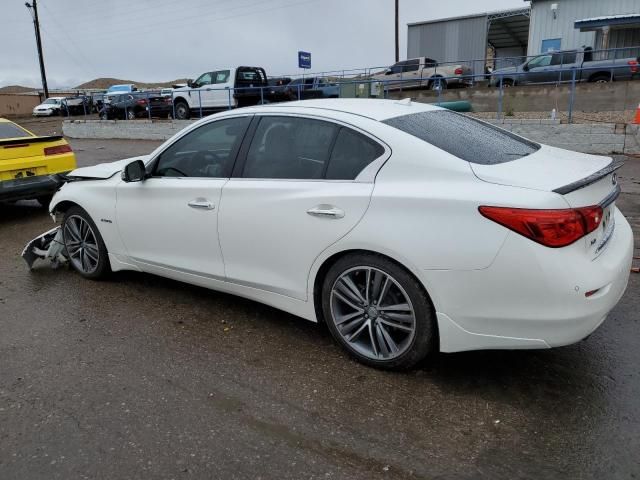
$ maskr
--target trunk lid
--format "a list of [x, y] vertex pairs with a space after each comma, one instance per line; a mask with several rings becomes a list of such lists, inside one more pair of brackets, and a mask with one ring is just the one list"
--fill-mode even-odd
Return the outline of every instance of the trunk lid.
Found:
[[576, 208], [598, 205], [602, 207], [602, 219], [598, 228], [584, 237], [585, 245], [591, 256], [596, 256], [602, 252], [613, 232], [615, 200], [619, 193], [616, 170], [623, 164], [608, 157], [584, 154], [543, 145], [537, 152], [513, 161], [490, 165], [469, 163], [475, 175], [480, 179], [486, 182], [552, 192], [563, 196], [569, 207]]

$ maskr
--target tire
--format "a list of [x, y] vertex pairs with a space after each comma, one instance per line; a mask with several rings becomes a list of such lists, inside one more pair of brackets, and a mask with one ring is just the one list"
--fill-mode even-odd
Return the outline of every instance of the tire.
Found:
[[188, 104], [184, 101], [180, 100], [175, 103], [175, 118], [179, 120], [186, 120], [190, 118], [190, 110]]
[[599, 74], [594, 76], [589, 79], [589, 82], [596, 83], [608, 83], [611, 81], [613, 81], [611, 77], [611, 75], [603, 74]]
[[447, 84], [445, 80], [440, 78], [434, 78], [436, 79], [432, 79], [429, 83], [429, 89], [434, 90], [443, 90], [447, 89]]
[[[361, 253], [344, 256], [330, 267], [323, 281], [321, 292], [321, 301], [323, 316], [334, 339], [353, 357], [362, 363], [376, 368], [400, 370], [411, 368], [431, 353], [437, 350], [438, 336], [433, 305], [420, 283], [405, 269], [385, 257], [375, 254]], [[354, 293], [353, 286], [360, 294]], [[368, 278], [369, 288], [365, 288]], [[381, 301], [378, 305], [375, 296]]]
[[[66, 211], [62, 225], [64, 246], [69, 262], [73, 269], [82, 276], [89, 279], [97, 279], [105, 277], [110, 271], [107, 249], [97, 227], [87, 212], [79, 206], [73, 206]], [[87, 234], [86, 227], [90, 228]]]
[[134, 120], [136, 119], [136, 115], [134, 110], [132, 109], [130, 109], [126, 111], [126, 119], [129, 120]]
[[[504, 89], [506, 86], [506, 88], [511, 87], [515, 85], [513, 80], [509, 79], [503, 79], [502, 85]], [[498, 83], [495, 85], [498, 87], [501, 85]]]
[[36, 199], [42, 208], [48, 208], [49, 204], [50, 204], [53, 197], [53, 196], [54, 195], [51, 194], [47, 195], [43, 195], [36, 198]]

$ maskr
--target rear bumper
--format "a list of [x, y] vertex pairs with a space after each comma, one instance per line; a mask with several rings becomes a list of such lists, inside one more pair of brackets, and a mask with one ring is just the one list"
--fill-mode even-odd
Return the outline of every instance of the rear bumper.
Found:
[[0, 181], [0, 201], [14, 201], [26, 199], [33, 199], [42, 196], [53, 194], [64, 182], [62, 178], [57, 174], [44, 176], [36, 176], [10, 180]]
[[[597, 329], [621, 298], [628, 283], [633, 251], [633, 234], [624, 216], [616, 209], [616, 228], [608, 246], [600, 256], [592, 260], [586, 255], [584, 243], [578, 242], [571, 246], [560, 249], [548, 249], [514, 233], [510, 234], [493, 264], [484, 270], [424, 272], [429, 284], [438, 286], [432, 295], [436, 305], [440, 335], [440, 349], [444, 352], [485, 349], [509, 349], [548, 348], [571, 344], [580, 341]], [[585, 293], [599, 288], [594, 295], [586, 298]]]

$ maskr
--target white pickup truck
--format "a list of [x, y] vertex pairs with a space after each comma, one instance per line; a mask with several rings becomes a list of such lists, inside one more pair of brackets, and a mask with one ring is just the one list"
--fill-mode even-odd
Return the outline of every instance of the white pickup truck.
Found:
[[373, 75], [371, 79], [384, 82], [386, 90], [394, 90], [402, 88], [427, 88], [435, 90], [441, 89], [445, 89], [449, 86], [455, 85], [462, 86], [468, 86], [472, 84], [472, 71], [470, 67], [461, 64], [455, 65], [439, 65], [437, 61], [426, 57], [419, 57], [398, 62], [388, 68], [381, 73]]
[[260, 67], [252, 67], [240, 66], [202, 73], [195, 81], [190, 81], [186, 87], [176, 88], [172, 91], [174, 113], [177, 119], [188, 119], [192, 116], [198, 116], [226, 109], [254, 105], [260, 103], [267, 103], [268, 85], [267, 75], [264, 69]]

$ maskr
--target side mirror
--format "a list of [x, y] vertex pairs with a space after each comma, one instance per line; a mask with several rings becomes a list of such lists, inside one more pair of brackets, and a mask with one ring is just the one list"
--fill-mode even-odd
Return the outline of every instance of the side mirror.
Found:
[[523, 71], [529, 71], [529, 67], [528, 64], [526, 64], [522, 67]]
[[124, 169], [121, 176], [122, 180], [128, 183], [131, 182], [140, 182], [146, 179], [146, 170], [144, 162], [141, 160], [135, 160], [127, 165]]
[[390, 75], [394, 72], [390, 69], [386, 69], [388, 70], [385, 70], [384, 75]]
[[197, 84], [192, 80], [188, 80], [187, 82], [187, 86], [190, 88], [196, 88]]

